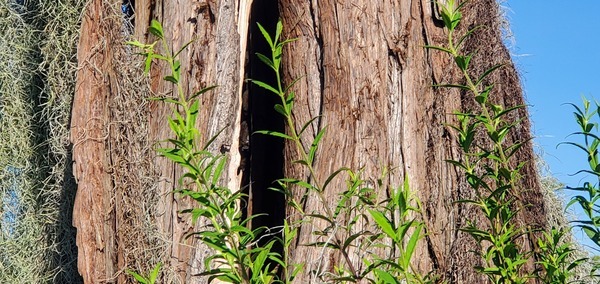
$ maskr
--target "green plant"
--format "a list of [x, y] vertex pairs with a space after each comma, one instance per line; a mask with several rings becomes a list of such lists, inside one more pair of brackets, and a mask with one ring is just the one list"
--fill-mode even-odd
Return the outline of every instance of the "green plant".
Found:
[[[325, 240], [306, 245], [339, 251], [345, 260], [345, 265], [336, 268], [334, 275], [316, 270], [314, 275], [327, 281], [338, 282], [354, 282], [365, 279], [373, 283], [389, 283], [390, 279], [412, 283], [426, 283], [428, 276], [422, 277], [409, 265], [418, 241], [423, 237], [424, 225], [411, 215], [419, 213], [416, 199], [410, 192], [407, 179], [404, 186], [393, 191], [389, 199], [379, 203], [375, 192], [384, 188], [383, 179], [378, 179], [376, 187], [361, 177], [361, 171], [356, 172], [346, 168], [337, 169], [323, 181], [318, 179], [312, 166], [319, 143], [325, 132], [325, 128], [321, 129], [307, 149], [299, 138], [315, 119], [311, 119], [298, 129], [292, 114], [295, 95], [291, 89], [296, 81], [284, 89], [279, 70], [283, 47], [294, 40], [279, 41], [283, 27], [280, 21], [273, 39], [260, 24], [260, 30], [272, 49], [270, 57], [260, 54], [256, 55], [275, 72], [278, 86], [272, 86], [254, 79], [253, 83], [277, 95], [282, 101], [274, 107], [284, 117], [289, 133], [264, 130], [256, 132], [286, 139], [294, 144], [300, 158], [295, 162], [306, 167], [310, 174], [306, 181], [293, 178], [284, 178], [277, 181], [280, 186], [278, 190], [287, 195], [289, 204], [303, 214], [299, 223], [284, 223], [279, 237], [258, 248], [257, 241], [266, 228], [248, 229], [247, 225], [254, 215], [242, 220], [239, 202], [243, 195], [240, 190], [235, 191], [219, 185], [226, 161], [225, 155], [214, 155], [207, 150], [214, 137], [200, 147], [201, 135], [195, 126], [200, 107], [197, 98], [215, 87], [205, 88], [188, 97], [183, 93], [180, 75], [180, 63], [176, 58], [187, 45], [176, 52], [170, 51], [164, 37], [162, 26], [156, 21], [152, 21], [148, 31], [159, 39], [149, 45], [135, 41], [127, 43], [142, 49], [145, 60], [145, 72], [149, 71], [154, 60], [165, 61], [170, 68], [171, 74], [163, 78], [175, 85], [177, 97], [150, 98], [170, 104], [173, 115], [167, 122], [176, 137], [163, 142], [169, 146], [156, 148], [157, 152], [185, 170], [184, 174], [179, 181], [180, 188], [175, 191], [182, 197], [192, 198], [199, 206], [182, 211], [191, 214], [194, 223], [200, 220], [208, 222], [209, 229], [191, 234], [216, 251], [215, 255], [205, 260], [208, 270], [201, 274], [230, 283], [291, 283], [304, 268], [304, 264], [290, 264], [289, 249], [298, 232], [300, 223], [324, 220], [327, 226], [314, 232]], [[316, 194], [323, 205], [324, 211], [303, 212], [300, 200], [295, 200], [291, 192], [292, 185], [306, 189], [306, 194]], [[323, 194], [326, 188], [342, 173], [347, 175], [346, 189], [341, 193], [335, 207], [330, 207]], [[363, 265], [356, 268], [349, 256], [351, 247], [364, 252], [362, 259]], [[160, 264], [147, 278], [133, 272], [127, 272], [143, 283], [152, 283], [158, 275]], [[391, 253], [386, 259], [369, 253], [368, 247], [387, 247]], [[271, 251], [276, 241], [284, 245], [282, 255]], [[356, 227], [360, 220], [370, 225], [369, 229]], [[154, 51], [159, 41], [162, 45], [163, 53]]]
[[[327, 236], [326, 241], [313, 243], [307, 245], [323, 247], [340, 251], [345, 259], [348, 271], [343, 268], [337, 268], [338, 275], [332, 278], [340, 281], [346, 279], [357, 279], [361, 277], [360, 272], [356, 270], [348, 256], [347, 250], [352, 243], [343, 241], [343, 230], [352, 235], [351, 241], [357, 239], [367, 232], [360, 232], [356, 234], [352, 234], [352, 222], [340, 226], [338, 221], [341, 213], [352, 214], [353, 209], [343, 207], [349, 199], [356, 194], [358, 180], [351, 182], [348, 190], [342, 194], [341, 199], [333, 211], [330, 207], [323, 193], [329, 184], [340, 174], [344, 172], [353, 175], [352, 170], [345, 168], [340, 168], [327, 177], [324, 182], [319, 179], [312, 164], [320, 142], [327, 128], [320, 129], [308, 148], [302, 143], [301, 136], [309, 127], [317, 117], [311, 119], [298, 129], [292, 114], [295, 94], [291, 89], [298, 80], [293, 81], [288, 87], [283, 87], [280, 69], [283, 47], [294, 40], [280, 40], [283, 29], [282, 23], [278, 21], [274, 38], [258, 23], [258, 27], [271, 49], [271, 54], [267, 56], [259, 53], [255, 54], [261, 61], [273, 70], [277, 83], [275, 87], [261, 81], [252, 80], [252, 82], [279, 97], [280, 102], [274, 106], [275, 110], [284, 117], [287, 128], [287, 133], [278, 132], [269, 130], [260, 130], [255, 133], [279, 137], [292, 142], [299, 158], [294, 162], [304, 166], [309, 171], [309, 176], [306, 181], [294, 178], [284, 178], [277, 181], [282, 192], [286, 195], [288, 204], [303, 214], [300, 222], [307, 222], [308, 218], [323, 220], [329, 225], [315, 233], [319, 235]], [[321, 203], [327, 206], [323, 206], [325, 212], [304, 212], [301, 205], [303, 200], [295, 200], [291, 191], [292, 185], [303, 188], [306, 192], [302, 195], [315, 194]], [[314, 271], [317, 277], [324, 277], [320, 271]], [[295, 229], [301, 224], [291, 224]]]
[[571, 262], [570, 259], [572, 258], [574, 250], [571, 243], [565, 243], [563, 239], [568, 231], [564, 229], [560, 230], [553, 227], [550, 232], [543, 232], [543, 237], [537, 240], [539, 249], [536, 253], [538, 260], [538, 264], [542, 267], [537, 273], [537, 278], [541, 280], [544, 283], [553, 283], [551, 284], [567, 283], [574, 274], [574, 269], [587, 259], [578, 259]]
[[149, 274], [147, 277], [145, 277], [133, 271], [129, 270], [126, 271], [127, 273], [135, 278], [138, 283], [145, 284], [154, 284], [156, 281], [160, 271], [161, 265], [159, 262]]
[[[452, 56], [456, 65], [462, 73], [465, 83], [439, 85], [435, 87], [444, 87], [457, 88], [472, 94], [478, 108], [465, 113], [455, 112], [459, 124], [449, 126], [458, 133], [458, 142], [464, 154], [463, 159], [448, 161], [464, 171], [467, 182], [474, 192], [474, 198], [461, 200], [457, 202], [471, 204], [477, 207], [486, 219], [486, 224], [479, 224], [471, 219], [462, 230], [470, 234], [482, 247], [480, 255], [484, 261], [483, 266], [475, 266], [476, 270], [485, 275], [494, 283], [524, 283], [533, 276], [525, 272], [523, 268], [532, 253], [521, 250], [518, 239], [526, 232], [525, 228], [519, 227], [512, 222], [519, 210], [516, 198], [521, 177], [520, 171], [526, 162], [521, 162], [514, 166], [511, 160], [525, 142], [511, 142], [506, 139], [509, 133], [519, 124], [521, 120], [511, 121], [507, 116], [523, 106], [504, 107], [489, 100], [494, 84], [486, 84], [486, 78], [503, 64], [496, 65], [474, 78], [469, 71], [469, 64], [475, 53], [464, 55], [459, 52], [465, 40], [479, 27], [469, 30], [455, 41], [455, 31], [462, 18], [460, 9], [466, 2], [458, 4], [451, 0], [445, 4], [439, 3], [444, 24], [448, 31], [448, 47], [426, 46], [428, 48], [442, 51]], [[483, 133], [486, 141], [477, 141], [478, 133]]]
[[[277, 96], [281, 101], [273, 107], [283, 116], [287, 127], [286, 133], [264, 130], [257, 131], [258, 134], [270, 135], [288, 140], [294, 145], [298, 158], [293, 162], [303, 166], [309, 173], [305, 180], [288, 177], [278, 180], [279, 190], [285, 194], [289, 205], [302, 214], [299, 223], [290, 224], [295, 228], [304, 222], [324, 221], [325, 227], [315, 230], [314, 235], [321, 236], [321, 240], [305, 245], [338, 251], [344, 260], [343, 265], [336, 267], [334, 275], [317, 269], [311, 271], [316, 278], [335, 282], [355, 282], [364, 279], [374, 283], [394, 283], [404, 281], [411, 283], [423, 283], [427, 277], [422, 277], [409, 266], [418, 241], [422, 238], [424, 230], [423, 224], [408, 214], [419, 212], [414, 204], [418, 200], [409, 192], [408, 184], [394, 191], [392, 197], [378, 204], [376, 192], [384, 189], [382, 179], [377, 180], [377, 185], [362, 178], [361, 171], [356, 172], [348, 168], [339, 168], [324, 179], [320, 179], [313, 166], [314, 158], [320, 142], [326, 131], [325, 127], [319, 130], [310, 143], [303, 143], [301, 137], [317, 117], [311, 119], [298, 128], [292, 112], [295, 98], [292, 88], [298, 79], [294, 80], [289, 86], [283, 87], [280, 69], [283, 47], [294, 40], [281, 40], [282, 23], [278, 22], [274, 38], [258, 23], [258, 27], [271, 49], [270, 57], [259, 53], [258, 58], [273, 70], [278, 85], [270, 85], [261, 81], [252, 80], [252, 82]], [[323, 193], [341, 173], [347, 175], [346, 187], [340, 194], [336, 206], [331, 206]], [[378, 256], [363, 254], [361, 258], [364, 265], [353, 263], [350, 257], [351, 248], [355, 248], [359, 251], [367, 251], [371, 247], [384, 247], [388, 247], [390, 251], [389, 258], [384, 259]], [[322, 204], [323, 211], [314, 210], [306, 213], [301, 205], [308, 194], [314, 194]], [[304, 189], [302, 200], [294, 200], [293, 188]], [[356, 226], [359, 221], [369, 224], [368, 228]], [[389, 241], [393, 243], [391, 247], [383, 245]], [[295, 266], [294, 273], [298, 272], [299, 266]], [[398, 220], [393, 217], [400, 214]], [[396, 282], [387, 282], [392, 278]]]
[[[600, 137], [594, 132], [598, 130], [598, 123], [593, 120], [595, 116], [600, 116], [600, 105], [596, 102], [593, 108], [590, 101], [583, 97], [583, 109], [574, 104], [570, 104], [575, 108], [574, 114], [581, 131], [571, 134], [583, 137], [584, 143], [567, 142], [561, 143], [571, 145], [580, 149], [586, 153], [589, 169], [580, 171], [577, 173], [586, 173], [600, 181], [600, 159], [598, 152], [598, 148], [600, 144]], [[577, 204], [585, 215], [585, 219], [574, 221], [575, 225], [583, 230], [592, 242], [596, 245], [595, 250], [600, 251], [600, 189], [598, 183], [584, 182], [583, 186], [577, 187], [568, 187], [566, 188], [581, 193], [573, 197], [567, 205], [567, 208]]]
[[385, 258], [375, 257], [375, 261], [372, 266], [373, 270], [375, 283], [403, 283], [402, 279], [408, 283], [434, 283], [435, 278], [431, 273], [427, 275], [423, 276], [412, 267], [411, 263], [418, 241], [423, 238], [425, 229], [423, 223], [417, 220], [414, 214], [420, 214], [420, 207], [418, 199], [412, 194], [409, 185], [408, 178], [405, 178], [403, 187], [397, 188], [392, 191], [389, 199], [382, 202], [382, 210], [369, 209], [369, 213], [383, 233], [383, 236], [391, 241], [391, 251], [389, 256]]
[[[525, 251], [519, 244], [519, 239], [530, 231], [523, 227], [516, 226], [513, 221], [521, 206], [517, 200], [520, 190], [521, 170], [526, 163], [522, 161], [515, 161], [515, 155], [527, 141], [510, 142], [507, 137], [522, 120], [511, 120], [508, 115], [525, 106], [515, 106], [507, 107], [494, 103], [490, 96], [494, 88], [494, 83], [486, 83], [488, 76], [504, 64], [499, 64], [491, 67], [477, 77], [472, 76], [468, 67], [475, 53], [462, 55], [461, 48], [466, 39], [480, 27], [473, 28], [455, 40], [455, 31], [462, 18], [460, 10], [466, 2], [459, 4], [453, 0], [449, 0], [444, 4], [440, 3], [442, 20], [448, 31], [448, 47], [425, 46], [451, 55], [465, 80], [463, 84], [444, 84], [434, 86], [455, 88], [471, 94], [478, 108], [465, 112], [454, 112], [459, 124], [449, 126], [458, 133], [458, 143], [464, 154], [463, 159], [448, 161], [463, 171], [467, 182], [474, 192], [474, 198], [461, 200], [457, 202], [477, 206], [487, 222], [483, 225], [469, 219], [462, 230], [470, 234], [481, 246], [479, 254], [484, 262], [482, 266], [474, 266], [477, 271], [487, 276], [492, 283], [525, 283], [531, 278], [536, 278], [546, 283], [565, 283], [573, 274], [574, 269], [585, 260], [581, 258], [570, 263], [574, 250], [571, 244], [562, 242], [564, 231], [553, 229], [549, 232], [543, 232], [543, 237], [537, 240], [538, 251]], [[524, 267], [530, 257], [535, 257], [540, 268], [534, 273], [526, 272]], [[588, 117], [579, 110], [578, 121], [586, 131], [586, 139], [592, 127], [587, 124]], [[592, 153], [600, 142], [594, 144], [587, 148], [577, 145], [581, 148]], [[570, 203], [585, 200], [579, 197]], [[590, 165], [598, 165], [595, 159]]]
[[[177, 57], [189, 44], [185, 45], [176, 52], [170, 50], [164, 36], [163, 29], [160, 23], [153, 20], [148, 31], [159, 39], [151, 44], [145, 44], [135, 41], [127, 43], [142, 49], [145, 57], [145, 72], [148, 72], [154, 59], [166, 62], [172, 72], [163, 79], [175, 85], [177, 97], [150, 98], [170, 104], [173, 115], [167, 122], [176, 137], [163, 142], [168, 145], [155, 149], [159, 154], [169, 159], [184, 170], [184, 174], [179, 180], [179, 188], [175, 192], [183, 198], [189, 197], [197, 203], [197, 207], [184, 210], [183, 213], [190, 213], [194, 224], [200, 220], [207, 223], [209, 229], [193, 233], [189, 235], [199, 238], [202, 242], [215, 251], [215, 255], [204, 260], [208, 270], [201, 274], [209, 277], [209, 281], [215, 279], [232, 283], [271, 283], [278, 282], [277, 269], [271, 266], [270, 261], [286, 267], [279, 254], [271, 250], [277, 239], [271, 241], [261, 247], [257, 247], [257, 240], [265, 228], [248, 229], [247, 224], [255, 215], [242, 220], [240, 201], [244, 196], [240, 189], [230, 189], [220, 184], [227, 157], [223, 155], [215, 155], [207, 150], [215, 137], [209, 139], [204, 145], [200, 146], [201, 134], [196, 126], [199, 112], [199, 96], [214, 88], [210, 87], [201, 90], [188, 97], [183, 91], [180, 74], [180, 63]], [[163, 53], [157, 53], [155, 49], [158, 42], [162, 43]]]

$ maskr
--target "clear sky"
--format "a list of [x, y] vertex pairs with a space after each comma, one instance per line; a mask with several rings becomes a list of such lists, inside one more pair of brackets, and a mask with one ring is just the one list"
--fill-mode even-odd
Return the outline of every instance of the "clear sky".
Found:
[[525, 96], [528, 103], [533, 122], [533, 129], [536, 144], [541, 147], [545, 161], [549, 164], [551, 172], [563, 183], [570, 186], [581, 185], [584, 176], [571, 176], [577, 171], [586, 167], [587, 163], [585, 153], [569, 145], [556, 146], [561, 142], [577, 139], [567, 135], [578, 130], [572, 112], [573, 108], [564, 103], [574, 103], [581, 106], [581, 97], [600, 100], [600, 80], [598, 68], [600, 64], [600, 15], [600, 1], [594, 0], [560, 1], [554, 0], [508, 0], [501, 3], [504, 8], [511, 27], [513, 41], [508, 43], [515, 63], [520, 73]]

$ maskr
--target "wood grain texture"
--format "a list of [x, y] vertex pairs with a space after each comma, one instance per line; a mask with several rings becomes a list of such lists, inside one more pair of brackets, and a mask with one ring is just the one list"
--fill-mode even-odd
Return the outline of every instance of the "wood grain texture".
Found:
[[[473, 208], [452, 203], [472, 195], [460, 173], [444, 160], [460, 158], [461, 154], [445, 124], [455, 122], [451, 112], [472, 107], [471, 99], [452, 90], [431, 88], [433, 84], [443, 82], [460, 82], [460, 75], [450, 67], [454, 64], [442, 53], [425, 49], [423, 45], [443, 45], [446, 41], [445, 32], [436, 18], [429, 0], [385, 1], [353, 1], [317, 0], [301, 2], [281, 0], [280, 8], [285, 28], [285, 38], [299, 38], [285, 50], [284, 64], [287, 81], [303, 77], [295, 89], [297, 96], [295, 118], [301, 123], [315, 116], [320, 116], [305, 139], [308, 144], [320, 129], [327, 127], [328, 131], [321, 143], [314, 166], [322, 179], [339, 167], [362, 168], [365, 177], [378, 177], [384, 168], [397, 168], [388, 179], [391, 185], [400, 185], [404, 176], [408, 176], [411, 187], [422, 201], [424, 218], [428, 233], [415, 255], [415, 265], [423, 272], [433, 270], [450, 283], [484, 283], [486, 279], [474, 273], [472, 266], [480, 261], [470, 250], [478, 247], [471, 237], [459, 231], [467, 219], [481, 218]], [[479, 49], [481, 55], [476, 72], [499, 62], [510, 62], [509, 54], [502, 44], [498, 19], [497, 3], [492, 0], [478, 0], [466, 5], [463, 13], [467, 15], [460, 30], [480, 24], [487, 24], [486, 33], [471, 46], [471, 50]], [[331, 271], [338, 265], [346, 265], [340, 255], [317, 248], [302, 246], [319, 239], [311, 233], [317, 228], [323, 228], [324, 224], [318, 223], [303, 226], [292, 259], [305, 265], [305, 271], [298, 283], [319, 282], [309, 275], [312, 270]], [[508, 72], [493, 79], [501, 86], [495, 96], [511, 105], [524, 103], [514, 66], [510, 65], [501, 72]], [[541, 195], [529, 194], [521, 206], [525, 207], [519, 222], [535, 221], [536, 225], [544, 226]], [[527, 165], [526, 192], [539, 193], [534, 162]], [[334, 206], [338, 196], [345, 188], [343, 179], [325, 191], [329, 206]], [[525, 110], [518, 115], [525, 120], [514, 139], [521, 141], [530, 137], [527, 114]], [[308, 213], [323, 206], [315, 196], [309, 196], [303, 207]], [[287, 176], [306, 177], [307, 173], [289, 163], [286, 168]], [[518, 159], [532, 161], [532, 151], [529, 144]], [[295, 151], [288, 147], [286, 161], [297, 160]], [[354, 266], [361, 266], [361, 260], [354, 258]], [[304, 193], [298, 191], [298, 199]], [[525, 243], [531, 243], [531, 236]]]
[[111, 207], [110, 196], [104, 193], [106, 189], [111, 188], [110, 177], [107, 173], [109, 168], [106, 145], [108, 131], [107, 127], [108, 101], [110, 90], [112, 64], [111, 59], [111, 47], [102, 44], [107, 36], [104, 30], [98, 28], [94, 16], [104, 13], [104, 8], [101, 1], [91, 1], [83, 18], [81, 30], [85, 36], [80, 37], [79, 47], [77, 56], [80, 63], [80, 69], [77, 74], [76, 95], [74, 99], [71, 124], [71, 140], [73, 147], [74, 175], [77, 181], [78, 186], [73, 213], [73, 225], [77, 228], [78, 264], [78, 270], [87, 283], [99, 283], [111, 278], [115, 271], [115, 238], [114, 217], [107, 208]]
[[[429, 233], [416, 252], [415, 266], [424, 272], [434, 269], [447, 283], [484, 283], [485, 279], [469, 269], [480, 260], [468, 250], [478, 247], [469, 236], [459, 231], [466, 220], [481, 218], [474, 209], [453, 202], [472, 196], [460, 173], [444, 160], [461, 158], [454, 136], [443, 124], [454, 123], [453, 111], [473, 107], [471, 98], [456, 91], [431, 88], [434, 83], [459, 81], [460, 77], [445, 54], [424, 49], [424, 45], [443, 45], [447, 37], [436, 18], [431, 0], [312, 0], [306, 1], [280, 0], [279, 5], [286, 38], [299, 38], [284, 50], [284, 71], [287, 82], [302, 76], [294, 91], [297, 95], [295, 119], [300, 123], [320, 115], [305, 133], [304, 143], [309, 143], [323, 126], [328, 129], [316, 156], [315, 167], [321, 180], [341, 166], [363, 170], [363, 177], [379, 177], [384, 168], [394, 168], [386, 182], [399, 186], [406, 175], [423, 203], [423, 217]], [[128, 53], [123, 50], [120, 19], [118, 15], [120, 0], [91, 0], [83, 16], [78, 54], [79, 68], [71, 123], [74, 169], [78, 184], [73, 221], [76, 228], [79, 252], [78, 267], [86, 283], [129, 283], [123, 272], [136, 248], [120, 226], [128, 224], [128, 208], [135, 206], [118, 198], [127, 190], [144, 191], [139, 186], [131, 188], [115, 175], [115, 170], [146, 166], [156, 171], [159, 202], [153, 212], [165, 245], [165, 270], [175, 273], [174, 283], [206, 283], [206, 278], [193, 276], [205, 270], [202, 261], [213, 253], [186, 235], [198, 229], [180, 211], [193, 205], [190, 201], [177, 198], [171, 193], [183, 172], [166, 159], [151, 156], [151, 165], [137, 164], [127, 152], [116, 150], [134, 144], [150, 144], [172, 137], [166, 121], [171, 114], [167, 106], [157, 102], [140, 103], [136, 124], [145, 127], [143, 141], [124, 141], [123, 137], [136, 131], [119, 116], [124, 76], [118, 67]], [[202, 97], [198, 124], [205, 141], [220, 132], [210, 150], [228, 152], [231, 156], [223, 182], [233, 189], [241, 186], [240, 155], [239, 151], [246, 34], [251, 1], [221, 0], [136, 0], [134, 37], [143, 42], [154, 41], [145, 31], [153, 18], [162, 22], [172, 49], [177, 49], [191, 40], [196, 39], [181, 55], [184, 92], [191, 93], [212, 84], [220, 87]], [[496, 63], [510, 62], [510, 56], [502, 44], [497, 18], [497, 3], [493, 0], [472, 0], [465, 8], [465, 20], [460, 30], [480, 23], [489, 27], [467, 43], [468, 50], [479, 50], [474, 71], [478, 72]], [[336, 265], [344, 265], [340, 255], [302, 245], [317, 240], [311, 231], [324, 225], [318, 222], [302, 227], [292, 261], [305, 264], [305, 272], [295, 283], [319, 283], [309, 275], [311, 270], [332, 271]], [[519, 223], [544, 226], [543, 205], [533, 162], [525, 167]], [[514, 66], [510, 65], [492, 78], [497, 82], [496, 100], [509, 105], [524, 104]], [[154, 95], [173, 94], [172, 86], [162, 80], [168, 69], [154, 66], [150, 75], [148, 93]], [[288, 145], [285, 154], [287, 176], [305, 178], [308, 174], [291, 162], [298, 158]], [[334, 205], [346, 182], [340, 178], [324, 192], [329, 206]], [[526, 109], [514, 115], [525, 120], [512, 140], [521, 141], [530, 137]], [[310, 195], [304, 206], [306, 211], [319, 210], [323, 204]], [[533, 161], [533, 155], [529, 143], [518, 159]], [[532, 245], [533, 236], [526, 236], [523, 241], [526, 247]], [[363, 265], [358, 258], [352, 257], [353, 266]], [[295, 217], [293, 209], [286, 209], [289, 217]]]
[[[121, 1], [92, 0], [87, 7], [81, 30], [78, 58], [81, 68], [78, 74], [77, 92], [73, 106], [72, 137], [74, 148], [75, 174], [78, 178], [78, 190], [74, 213], [74, 224], [78, 229], [79, 269], [86, 283], [128, 283], [132, 280], [122, 273], [127, 266], [127, 255], [131, 256], [138, 248], [126, 244], [128, 239], [136, 237], [122, 233], [118, 224], [127, 224], [126, 216], [127, 206], [136, 206], [119, 201], [120, 192], [126, 186], [110, 170], [131, 157], [121, 157], [112, 150], [126, 146], [121, 140], [127, 126], [109, 131], [109, 126], [121, 123], [108, 106], [119, 104], [115, 95], [124, 84], [111, 71], [119, 68], [123, 58], [114, 60], [114, 50], [123, 51], [122, 23], [119, 14]], [[233, 188], [241, 187], [239, 141], [243, 66], [243, 53], [246, 36], [239, 37], [247, 27], [250, 1], [169, 1], [137, 0], [135, 4], [135, 25], [133, 38], [143, 42], [156, 40], [145, 32], [151, 20], [156, 19], [162, 22], [170, 48], [176, 50], [191, 40], [195, 40], [180, 56], [185, 93], [190, 94], [205, 87], [215, 85], [220, 87], [202, 97], [198, 124], [203, 135], [203, 143], [220, 132], [209, 150], [216, 153], [226, 148], [232, 156], [222, 182]], [[167, 259], [163, 269], [179, 275], [171, 283], [206, 283], [206, 278], [194, 276], [205, 270], [203, 260], [213, 253], [186, 236], [199, 228], [192, 225], [190, 216], [181, 214], [181, 210], [190, 208], [193, 203], [172, 195], [182, 171], [164, 158], [155, 157], [150, 167], [157, 171], [158, 193], [162, 199], [153, 210], [164, 239]], [[166, 119], [172, 115], [167, 106], [159, 102], [148, 102], [137, 118], [147, 127], [146, 143], [152, 144], [172, 137]], [[149, 87], [153, 95], [167, 95], [173, 92], [172, 86], [162, 80], [168, 69], [154, 65], [150, 74]], [[119, 56], [136, 56], [130, 52], [118, 52]], [[142, 188], [131, 188], [128, 190], [145, 190]]]

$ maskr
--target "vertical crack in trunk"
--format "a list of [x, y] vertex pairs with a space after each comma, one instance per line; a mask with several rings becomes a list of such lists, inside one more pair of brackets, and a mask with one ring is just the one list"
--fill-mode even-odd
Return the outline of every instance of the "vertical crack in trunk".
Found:
[[[248, 87], [248, 106], [247, 119], [249, 134], [249, 163], [248, 167], [249, 171], [248, 185], [250, 198], [248, 214], [263, 214], [259, 217], [252, 220], [252, 229], [261, 227], [274, 228], [281, 228], [285, 215], [285, 195], [268, 188], [276, 186], [275, 181], [283, 177], [284, 161], [284, 145], [285, 141], [280, 138], [266, 135], [251, 135], [258, 130], [270, 130], [280, 132], [285, 132], [285, 124], [279, 113], [274, 110], [274, 105], [280, 102], [278, 97], [251, 83]], [[255, 0], [250, 19], [250, 37], [248, 49], [248, 74], [251, 79], [261, 81], [271, 85], [277, 85], [273, 71], [257, 58], [255, 54], [260, 52], [269, 58], [271, 50], [258, 29], [257, 23], [260, 23], [271, 35], [275, 30], [279, 15], [278, 4], [276, 0]], [[263, 245], [271, 241], [273, 237], [261, 238], [259, 245]], [[278, 242], [272, 249], [277, 252], [282, 254], [282, 248]], [[271, 234], [275, 232], [267, 230], [264, 234]]]

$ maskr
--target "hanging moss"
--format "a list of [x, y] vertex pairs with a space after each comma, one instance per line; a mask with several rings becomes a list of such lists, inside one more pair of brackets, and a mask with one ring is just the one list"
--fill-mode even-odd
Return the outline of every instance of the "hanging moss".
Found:
[[81, 278], [77, 272], [76, 262], [75, 231], [71, 224], [71, 213], [75, 190], [75, 185], [70, 175], [70, 151], [68, 142], [70, 107], [75, 88], [76, 52], [80, 22], [85, 0], [58, 1], [54, 0], [31, 1], [17, 0], [0, 0], [0, 57], [0, 76], [0, 156], [0, 283], [81, 283]]

